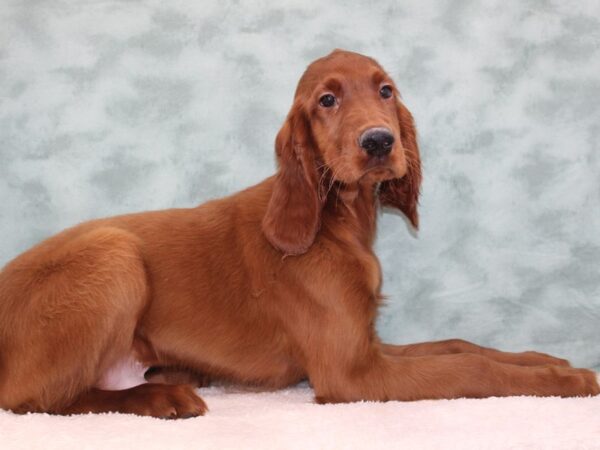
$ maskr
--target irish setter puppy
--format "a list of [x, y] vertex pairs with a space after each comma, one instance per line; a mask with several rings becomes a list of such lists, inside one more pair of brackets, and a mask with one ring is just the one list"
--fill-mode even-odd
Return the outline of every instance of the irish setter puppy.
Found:
[[160, 417], [188, 417], [203, 414], [207, 408], [189, 383], [191, 375], [275, 388], [291, 385], [308, 378], [319, 402], [385, 401], [521, 395], [558, 396], [596, 396], [600, 391], [594, 372], [570, 367], [566, 361], [536, 352], [505, 353], [458, 340], [411, 345], [382, 344], [375, 331], [376, 312], [381, 300], [381, 269], [373, 250], [378, 209], [384, 206], [401, 210], [415, 229], [418, 225], [417, 204], [421, 179], [420, 159], [413, 120], [390, 77], [373, 58], [338, 50], [312, 63], [300, 80], [291, 110], [276, 139], [277, 173], [259, 184], [231, 196], [191, 208], [142, 213], [92, 221], [72, 227], [43, 242], [11, 261], [0, 274], [0, 407], [18, 412], [37, 411], [61, 414], [113, 411]]

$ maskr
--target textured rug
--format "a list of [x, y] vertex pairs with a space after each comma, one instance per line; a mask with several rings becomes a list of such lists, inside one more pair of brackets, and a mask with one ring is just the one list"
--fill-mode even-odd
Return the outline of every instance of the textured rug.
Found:
[[98, 448], [123, 449], [270, 449], [390, 449], [395, 448], [418, 449], [600, 449], [600, 397], [571, 399], [522, 397], [431, 401], [374, 403], [368, 402], [338, 405], [318, 405], [313, 402], [312, 390], [306, 384], [285, 390], [259, 393], [232, 387], [212, 387], [199, 390], [211, 410], [206, 416], [187, 420], [171, 421], [116, 414], [86, 415], [63, 417], [40, 414], [16, 415], [0, 410], [0, 449], [94, 449]]

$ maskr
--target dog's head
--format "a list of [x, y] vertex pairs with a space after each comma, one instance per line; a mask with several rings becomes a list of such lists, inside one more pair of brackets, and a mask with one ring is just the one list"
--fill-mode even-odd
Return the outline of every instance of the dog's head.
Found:
[[397, 208], [404, 213], [414, 227], [418, 227], [417, 203], [421, 181], [420, 158], [412, 115], [402, 103], [396, 85], [375, 60], [356, 53], [336, 50], [327, 56], [317, 60], [309, 66], [299, 81], [293, 105], [282, 128], [277, 136], [275, 145], [279, 168], [273, 192], [263, 223], [263, 231], [272, 244], [287, 254], [300, 254], [306, 252], [314, 240], [319, 227], [322, 207], [323, 179], [331, 179], [347, 185], [358, 183], [379, 184], [379, 200], [382, 205]]

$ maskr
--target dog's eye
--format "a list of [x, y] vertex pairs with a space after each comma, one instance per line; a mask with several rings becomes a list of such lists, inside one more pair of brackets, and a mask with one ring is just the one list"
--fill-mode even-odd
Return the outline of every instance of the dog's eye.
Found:
[[335, 96], [331, 94], [326, 94], [322, 96], [321, 96], [319, 100], [319, 104], [324, 107], [328, 108], [333, 106], [335, 104], [336, 100]]
[[392, 87], [389, 85], [383, 85], [385, 86], [381, 87], [379, 92], [381, 97], [385, 99], [389, 98], [392, 96], [393, 92]]

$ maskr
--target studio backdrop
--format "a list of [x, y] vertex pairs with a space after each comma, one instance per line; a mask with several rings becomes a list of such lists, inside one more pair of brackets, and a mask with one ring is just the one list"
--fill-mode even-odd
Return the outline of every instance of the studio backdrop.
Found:
[[377, 325], [384, 340], [401, 343], [459, 337], [508, 350], [537, 349], [569, 358], [576, 365], [600, 368], [600, 8], [595, 1], [308, 1], [51, 1], [3, 1], [0, 11], [0, 266], [48, 235], [87, 219], [136, 211], [191, 206], [241, 190], [275, 172], [273, 141], [292, 103], [294, 87], [307, 64], [337, 47], [364, 53], [377, 59], [395, 80], [418, 126], [424, 172], [419, 235], [412, 235], [402, 217], [388, 213], [380, 216], [377, 251], [383, 265], [386, 301]]

